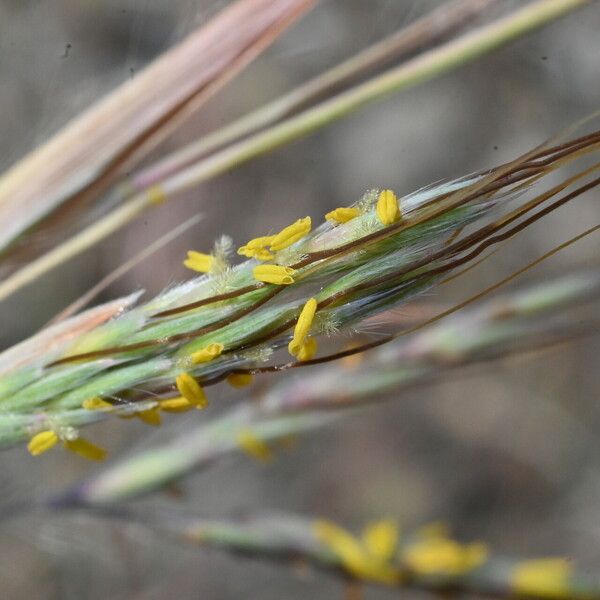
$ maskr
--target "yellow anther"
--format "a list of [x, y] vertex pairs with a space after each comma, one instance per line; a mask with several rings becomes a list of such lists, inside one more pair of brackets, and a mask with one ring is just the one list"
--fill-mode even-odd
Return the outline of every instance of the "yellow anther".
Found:
[[275, 235], [270, 243], [270, 250], [276, 252], [286, 248], [298, 241], [309, 233], [311, 228], [311, 217], [305, 217], [307, 218], [300, 219], [285, 228]]
[[270, 260], [275, 257], [267, 250], [267, 246], [271, 243], [275, 236], [264, 236], [250, 240], [246, 245], [239, 248], [237, 252], [241, 255], [250, 258], [255, 258], [258, 260]]
[[325, 219], [328, 221], [336, 223], [341, 224], [345, 223], [355, 218], [360, 215], [360, 210], [355, 207], [341, 207], [327, 213], [326, 212]]
[[181, 395], [185, 398], [192, 404], [198, 408], [204, 408], [209, 404], [203, 389], [193, 377], [187, 373], [183, 373], [176, 377], [176, 385]]
[[59, 439], [57, 434], [53, 431], [47, 430], [38, 433], [32, 437], [27, 446], [28, 450], [33, 456], [37, 456], [49, 450], [56, 445]]
[[149, 425], [154, 426], [159, 426], [161, 423], [161, 417], [159, 413], [158, 407], [153, 408], [142, 411], [135, 413], [135, 416], [143, 422]]
[[315, 338], [309, 337], [303, 344], [296, 356], [298, 360], [302, 362], [310, 360], [314, 357], [317, 351], [318, 347], [317, 342]]
[[550, 599], [565, 599], [571, 597], [570, 579], [573, 571], [571, 564], [560, 558], [541, 559], [524, 561], [518, 564], [513, 570], [511, 577], [512, 590], [518, 595], [531, 596]]
[[398, 200], [395, 194], [392, 190], [383, 190], [378, 197], [376, 208], [376, 212], [379, 219], [384, 225], [389, 225], [399, 220], [401, 216]]
[[97, 461], [101, 461], [105, 459], [107, 454], [106, 450], [82, 438], [76, 438], [78, 439], [62, 441], [65, 448], [89, 460]]
[[188, 399], [182, 396], [170, 398], [159, 401], [159, 407], [161, 411], [176, 413], [181, 412], [185, 412], [195, 407]]
[[113, 405], [99, 397], [93, 397], [83, 401], [82, 407], [87, 410], [108, 410], [113, 408]]
[[251, 249], [246, 246], [244, 246], [238, 249], [238, 254], [245, 256], [249, 258], [254, 258], [261, 261], [265, 261], [272, 260], [275, 256], [267, 250], [263, 248], [259, 249]]
[[303, 307], [300, 313], [294, 329], [293, 339], [289, 342], [288, 347], [290, 354], [297, 357], [303, 347], [312, 325], [317, 308], [317, 300], [314, 298], [310, 298]]
[[293, 275], [295, 274], [295, 270], [288, 267], [277, 265], [258, 265], [253, 270], [253, 275], [255, 279], [262, 282], [280, 285], [289, 285], [294, 283]]
[[222, 353], [224, 349], [224, 345], [219, 343], [212, 343], [197, 351], [192, 353], [191, 357], [193, 364], [199, 364], [209, 362], [219, 357]]
[[319, 520], [314, 523], [314, 536], [329, 549], [339, 560], [342, 566], [355, 576], [362, 579], [392, 584], [398, 582], [400, 578], [399, 570], [392, 564], [370, 553], [368, 549], [355, 537], [351, 533], [331, 522]]
[[488, 550], [484, 544], [477, 543], [462, 545], [455, 541], [444, 537], [425, 537], [410, 545], [404, 550], [403, 557], [404, 564], [410, 569], [416, 573], [424, 575], [440, 574], [445, 575], [460, 575], [468, 572], [478, 567], [486, 561], [488, 556]]
[[245, 373], [235, 373], [228, 376], [226, 380], [232, 387], [237, 388], [242, 388], [247, 386], [252, 383], [254, 378], [253, 375]]
[[273, 459], [273, 452], [263, 440], [259, 438], [249, 429], [244, 429], [237, 434], [237, 442], [240, 448], [248, 455], [261, 462], [268, 462]]
[[366, 550], [373, 556], [385, 561], [390, 561], [396, 554], [399, 536], [397, 523], [391, 520], [382, 520], [368, 525], [363, 532], [363, 540]]
[[253, 250], [265, 248], [269, 246], [274, 240], [275, 236], [261, 236], [263, 237], [258, 237], [251, 240], [247, 242], [246, 247]]
[[215, 257], [212, 255], [194, 251], [188, 251], [187, 255], [187, 259], [183, 261], [184, 266], [194, 271], [205, 273], [209, 273], [213, 269], [215, 261]]
[[158, 205], [163, 203], [167, 200], [167, 196], [162, 186], [158, 185], [154, 185], [147, 190], [147, 197], [149, 201], [153, 204]]

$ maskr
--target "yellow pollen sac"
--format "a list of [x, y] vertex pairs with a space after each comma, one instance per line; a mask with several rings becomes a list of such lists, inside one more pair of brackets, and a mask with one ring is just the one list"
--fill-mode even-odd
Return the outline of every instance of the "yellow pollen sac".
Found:
[[254, 251], [253, 252], [252, 257], [260, 261], [269, 261], [274, 259], [274, 255], [266, 249], [258, 249]]
[[295, 270], [288, 267], [277, 265], [259, 265], [253, 268], [253, 275], [255, 279], [262, 282], [280, 285], [289, 285], [294, 283], [293, 275], [295, 274]]
[[182, 396], [171, 398], [165, 399], [160, 401], [159, 406], [160, 410], [172, 413], [185, 412], [195, 407], [188, 399]]
[[192, 353], [191, 357], [193, 364], [199, 364], [209, 362], [219, 357], [222, 353], [224, 349], [223, 344], [217, 343], [213, 343], [208, 345], [196, 352]]
[[401, 216], [398, 200], [395, 194], [392, 190], [383, 190], [379, 195], [376, 207], [376, 212], [378, 217], [382, 224], [386, 225], [390, 225], [399, 220]]
[[309, 337], [303, 344], [296, 356], [298, 360], [302, 362], [310, 360], [314, 357], [317, 351], [318, 347], [316, 339]]
[[253, 375], [246, 373], [233, 373], [227, 377], [226, 381], [230, 385], [235, 388], [242, 388], [247, 386], [251, 384], [254, 378]]
[[566, 560], [559, 558], [547, 558], [520, 562], [513, 570], [511, 577], [512, 590], [518, 595], [531, 596], [553, 600], [571, 598], [571, 591], [570, 580], [573, 570], [571, 565]]
[[93, 397], [83, 401], [82, 408], [89, 410], [108, 410], [113, 408], [113, 405], [99, 397]]
[[258, 260], [270, 260], [275, 257], [267, 250], [267, 246], [271, 243], [275, 236], [264, 236], [250, 240], [246, 245], [239, 248], [237, 252], [240, 255], [250, 258], [255, 258]]
[[245, 247], [252, 250], [261, 249], [268, 247], [274, 240], [275, 236], [264, 236], [258, 237], [253, 239], [248, 242]]
[[286, 227], [274, 236], [270, 244], [271, 251], [279, 251], [288, 247], [298, 241], [309, 233], [311, 229], [311, 218], [309, 217], [298, 220], [294, 223]]
[[181, 373], [176, 379], [176, 385], [181, 395], [196, 407], [201, 409], [206, 407], [208, 403], [204, 390], [192, 376], [187, 373]]
[[335, 223], [342, 224], [347, 222], [355, 218], [361, 214], [359, 209], [355, 207], [341, 207], [327, 213], [326, 212], [325, 219], [328, 221]]
[[363, 541], [368, 553], [384, 561], [390, 561], [396, 554], [399, 537], [398, 525], [393, 520], [382, 520], [368, 525], [363, 532]]
[[261, 261], [266, 261], [274, 259], [274, 255], [264, 248], [254, 249], [248, 248], [246, 245], [238, 249], [238, 254], [245, 256], [249, 258], [254, 258]]
[[413, 543], [404, 550], [403, 557], [404, 564], [411, 570], [420, 575], [432, 575], [437, 574], [454, 576], [464, 574], [478, 567], [488, 559], [488, 550], [484, 544], [478, 543], [463, 545], [451, 539], [440, 537], [428, 537]]
[[59, 439], [55, 431], [47, 430], [38, 433], [32, 437], [28, 444], [27, 448], [31, 455], [36, 456], [46, 452], [56, 445]]
[[154, 185], [147, 190], [147, 198], [152, 204], [159, 205], [163, 203], [167, 200], [167, 196], [162, 186], [158, 185]]
[[65, 448], [89, 460], [97, 461], [101, 461], [105, 459], [107, 454], [106, 450], [82, 438], [76, 438], [78, 439], [62, 441]]
[[371, 554], [363, 544], [349, 532], [333, 523], [327, 521], [319, 520], [314, 523], [313, 529], [315, 537], [323, 544], [337, 557], [344, 568], [355, 576], [361, 579], [391, 584], [397, 583], [400, 579], [400, 572], [394, 565]]
[[215, 261], [215, 257], [211, 255], [194, 251], [188, 251], [187, 255], [187, 259], [183, 261], [184, 266], [194, 271], [205, 273], [209, 273], [213, 269]]
[[149, 425], [154, 426], [159, 426], [161, 423], [161, 417], [159, 413], [158, 407], [153, 408], [135, 413], [135, 416], [143, 422]]
[[273, 452], [265, 442], [259, 438], [249, 429], [246, 429], [239, 432], [237, 436], [237, 442], [240, 448], [249, 456], [261, 462], [265, 463], [271, 461], [273, 458]]
[[310, 331], [318, 305], [316, 298], [310, 298], [305, 304], [300, 313], [296, 324], [294, 330], [293, 338], [288, 345], [288, 350], [293, 356], [297, 356], [301, 350]]

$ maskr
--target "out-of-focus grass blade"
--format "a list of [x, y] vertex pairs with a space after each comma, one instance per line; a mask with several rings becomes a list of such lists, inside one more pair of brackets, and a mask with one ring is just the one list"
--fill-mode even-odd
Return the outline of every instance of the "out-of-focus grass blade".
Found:
[[499, 0], [450, 0], [416, 21], [370, 46], [364, 50], [276, 99], [218, 130], [211, 133], [166, 156], [138, 173], [132, 175], [130, 183], [137, 192], [180, 170], [184, 167], [224, 146], [273, 124], [318, 100], [331, 95], [346, 85], [393, 60], [399, 61], [448, 37], [489, 10]]
[[153, 63], [134, 79], [122, 85], [75, 120], [45, 144], [29, 154], [0, 178], [0, 252], [40, 219], [68, 200], [88, 194], [92, 197], [99, 194], [115, 177], [139, 162], [143, 156], [263, 50], [289, 25], [315, 4], [317, 0], [238, 0]]

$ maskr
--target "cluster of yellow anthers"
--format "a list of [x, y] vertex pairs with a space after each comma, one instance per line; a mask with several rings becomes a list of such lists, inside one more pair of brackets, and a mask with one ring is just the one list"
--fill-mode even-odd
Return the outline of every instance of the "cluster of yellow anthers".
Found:
[[[161, 421], [160, 412], [183, 412], [195, 407], [201, 409], [206, 407], [208, 403], [204, 390], [190, 374], [183, 373], [176, 378], [176, 385], [181, 396], [159, 400], [156, 406], [131, 415], [151, 425], [159, 425]], [[289, 247], [307, 235], [311, 229], [311, 217], [305, 217], [293, 223], [274, 235], [255, 238], [239, 249], [237, 254], [262, 261], [274, 260], [276, 253]], [[68, 436], [62, 436], [53, 430], [49, 429], [38, 433], [31, 438], [28, 448], [32, 455], [39, 455], [54, 447], [60, 440], [64, 447], [92, 460], [101, 460], [106, 456], [106, 451], [72, 433]], [[316, 299], [312, 298], [306, 302], [299, 315], [288, 349], [291, 355], [302, 361], [311, 360], [317, 351], [317, 341], [309, 335], [318, 305]], [[279, 264], [260, 264], [253, 269], [254, 278], [259, 281], [277, 285], [289, 285], [294, 283], [295, 269]], [[392, 190], [383, 190], [377, 198], [376, 213], [382, 225], [389, 225], [399, 220], [401, 216], [398, 199]], [[222, 261], [222, 257], [190, 250], [183, 265], [195, 271], [205, 273], [215, 272]], [[191, 355], [192, 364], [202, 364], [218, 358], [224, 350], [223, 344], [212, 343]], [[325, 219], [336, 224], [343, 224], [359, 216], [362, 211], [356, 207], [340, 207], [326, 214]], [[246, 434], [240, 434], [239, 443], [242, 448], [263, 461], [269, 455], [269, 449]], [[115, 406], [101, 398], [91, 398], [83, 402], [83, 408], [90, 410], [115, 410]], [[232, 386], [240, 388], [252, 383], [252, 376], [247, 374], [232, 374], [226, 379]]]
[[399, 582], [401, 578], [401, 573], [395, 561], [398, 551], [399, 532], [396, 523], [387, 519], [368, 525], [360, 538], [330, 521], [319, 520], [314, 523], [313, 531], [316, 538], [322, 544], [338, 559], [342, 567], [359, 579], [378, 582], [392, 585]]
[[[359, 579], [393, 585], [415, 577], [435, 577], [450, 578], [464, 576], [488, 562], [489, 555], [487, 547], [481, 543], [462, 544], [450, 538], [445, 525], [436, 523], [425, 527], [400, 547], [398, 527], [394, 521], [384, 520], [369, 524], [360, 538], [333, 523], [321, 520], [314, 523], [314, 535], [339, 561], [346, 570]], [[560, 558], [544, 558], [521, 561], [512, 568], [507, 582], [511, 592], [517, 595], [541, 597], [556, 600], [564, 600], [571, 597], [573, 567], [567, 560]]]
[[106, 451], [86, 440], [79, 437], [70, 438], [70, 436], [61, 438], [58, 433], [52, 430], [45, 430], [34, 435], [31, 439], [28, 445], [29, 452], [34, 456], [40, 455], [54, 447], [60, 441], [65, 448], [81, 456], [90, 460], [100, 461], [104, 459], [106, 455]]
[[[208, 400], [203, 389], [193, 376], [187, 373], [181, 373], [176, 379], [175, 383], [180, 395], [175, 397], [158, 400], [156, 406], [128, 415], [121, 415], [123, 419], [136, 417], [150, 425], [157, 426], [161, 424], [161, 412], [172, 413], [184, 412], [193, 408], [202, 409], [208, 406]], [[33, 436], [28, 445], [29, 452], [35, 456], [42, 454], [55, 446], [60, 440], [65, 448], [91, 460], [103, 460], [107, 454], [105, 450], [79, 437], [76, 432], [69, 430], [68, 436], [62, 436], [54, 430], [49, 429], [40, 432]], [[222, 344], [213, 343], [192, 354], [191, 359], [194, 364], [198, 364], [208, 362], [220, 356], [224, 348]], [[82, 404], [82, 409], [91, 410], [115, 411], [115, 405], [99, 397], [94, 397], [85, 400]], [[239, 388], [249, 385], [252, 381], [252, 375], [246, 374], [232, 374], [226, 380], [234, 387]]]
[[[311, 229], [311, 217], [305, 217], [300, 219], [273, 235], [254, 238], [238, 249], [238, 254], [243, 256], [261, 261], [271, 261], [275, 259], [276, 253], [289, 247], [307, 235]], [[252, 273], [257, 281], [279, 285], [289, 285], [294, 283], [294, 270], [288, 267], [276, 264], [256, 266]], [[398, 199], [392, 190], [383, 190], [378, 197], [376, 207], [376, 213], [382, 225], [389, 225], [399, 220], [401, 215]], [[215, 265], [215, 256], [195, 251], [189, 251], [187, 258], [184, 262], [185, 266], [195, 271], [206, 273], [213, 272]], [[343, 224], [359, 216], [362, 210], [357, 207], [340, 207], [326, 214], [325, 219], [335, 224]]]
[[383, 520], [367, 526], [361, 538], [356, 537], [346, 530], [332, 523], [325, 521], [318, 521], [313, 525], [316, 538], [335, 555], [345, 569], [359, 579], [389, 584], [397, 584], [407, 577], [422, 575], [427, 576], [457, 576], [467, 573], [483, 564], [487, 559], [488, 554], [485, 545], [478, 543], [463, 545], [447, 537], [445, 530], [439, 527], [426, 528], [413, 540], [399, 548], [399, 534], [397, 524], [390, 520]]
[[250, 240], [247, 244], [238, 249], [238, 254], [250, 258], [254, 258], [261, 261], [266, 261], [273, 260], [276, 253], [287, 248], [297, 242], [308, 234], [311, 229], [311, 217], [307, 217], [299, 219], [276, 234], [269, 236], [264, 236]]

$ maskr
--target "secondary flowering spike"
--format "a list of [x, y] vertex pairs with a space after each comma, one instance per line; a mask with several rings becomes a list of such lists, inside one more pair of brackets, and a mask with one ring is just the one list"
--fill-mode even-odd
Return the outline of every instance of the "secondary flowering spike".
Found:
[[194, 271], [205, 273], [211, 272], [215, 263], [215, 258], [213, 255], [194, 251], [188, 251], [187, 255], [187, 259], [183, 261], [184, 266]]
[[106, 450], [82, 438], [77, 438], [75, 439], [62, 441], [65, 448], [89, 460], [96, 461], [101, 461], [105, 459], [107, 454]]
[[236, 439], [239, 446], [246, 454], [261, 462], [268, 462], [273, 459], [273, 452], [265, 442], [259, 438], [249, 429], [243, 429], [238, 434]]
[[386, 225], [390, 225], [399, 220], [401, 216], [398, 200], [395, 194], [392, 190], [382, 190], [379, 195], [376, 206], [376, 212], [378, 217], [382, 224]]
[[335, 223], [342, 224], [347, 222], [359, 216], [361, 213], [359, 209], [355, 207], [341, 207], [327, 213], [326, 212], [325, 219], [328, 221]]
[[220, 356], [224, 350], [224, 345], [219, 343], [212, 343], [195, 352], [191, 354], [191, 359], [194, 364], [200, 364], [212, 361]]
[[311, 360], [316, 354], [318, 347], [317, 340], [316, 342], [315, 338], [309, 337], [303, 344], [298, 353], [296, 357], [300, 362]]
[[253, 382], [254, 376], [248, 373], [234, 373], [229, 375], [226, 380], [228, 384], [235, 388], [241, 388], [245, 387], [249, 385]]
[[27, 446], [28, 450], [32, 456], [37, 456], [46, 452], [56, 445], [59, 440], [58, 436], [54, 431], [48, 430], [47, 431], [43, 431], [36, 434], [32, 437]]
[[293, 275], [297, 272], [292, 268], [279, 265], [259, 265], [253, 268], [253, 276], [258, 281], [279, 285], [289, 285], [294, 283]]
[[294, 329], [293, 339], [289, 342], [288, 347], [290, 354], [297, 357], [305, 343], [307, 337], [310, 331], [318, 305], [316, 298], [310, 298], [303, 307], [300, 313]]
[[208, 403], [204, 390], [192, 376], [187, 373], [183, 373], [176, 377], [176, 385], [181, 395], [196, 407], [201, 409], [206, 407]]
[[276, 252], [284, 249], [290, 246], [308, 234], [311, 229], [311, 217], [305, 217], [286, 227], [273, 237], [270, 243], [270, 250]]

